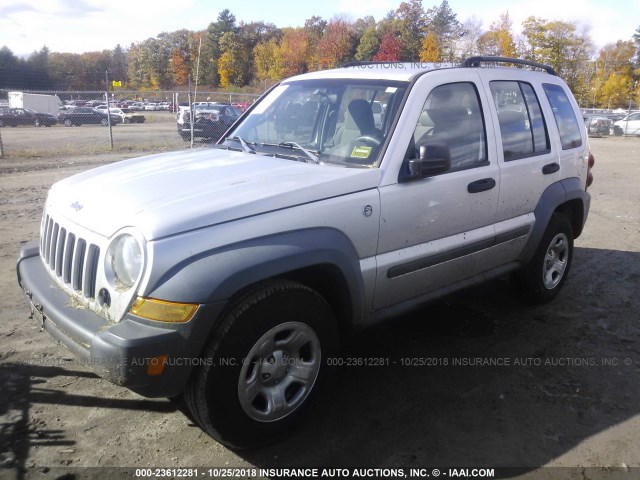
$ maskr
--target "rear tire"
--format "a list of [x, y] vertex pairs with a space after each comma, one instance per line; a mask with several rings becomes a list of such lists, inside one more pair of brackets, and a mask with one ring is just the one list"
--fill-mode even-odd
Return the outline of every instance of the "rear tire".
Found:
[[216, 328], [210, 341], [204, 352], [202, 365], [193, 374], [184, 392], [186, 403], [194, 418], [207, 433], [220, 442], [233, 448], [244, 448], [268, 443], [280, 437], [299, 421], [308, 410], [327, 374], [327, 359], [336, 354], [338, 336], [336, 322], [331, 308], [319, 294], [303, 285], [288, 281], [278, 281], [258, 288], [240, 299]]
[[554, 213], [549, 223], [536, 252], [530, 262], [521, 270], [515, 273], [512, 278], [520, 291], [525, 302], [535, 304], [540, 304], [549, 302], [558, 294], [564, 284], [569, 273], [572, 259], [574, 238], [572, 225], [567, 216], [559, 213]]
[[64, 126], [69, 127], [73, 126], [73, 122], [69, 119], [65, 119], [64, 122]]
[[104, 118], [100, 120], [100, 125], [104, 126], [108, 126], [109, 122], [108, 119]]

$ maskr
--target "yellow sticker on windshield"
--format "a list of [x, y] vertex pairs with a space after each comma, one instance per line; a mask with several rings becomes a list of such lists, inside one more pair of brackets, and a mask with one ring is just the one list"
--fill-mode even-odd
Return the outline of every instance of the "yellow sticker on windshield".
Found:
[[371, 152], [372, 148], [373, 147], [363, 146], [355, 146], [351, 154], [352, 159], [353, 158], [368, 158]]

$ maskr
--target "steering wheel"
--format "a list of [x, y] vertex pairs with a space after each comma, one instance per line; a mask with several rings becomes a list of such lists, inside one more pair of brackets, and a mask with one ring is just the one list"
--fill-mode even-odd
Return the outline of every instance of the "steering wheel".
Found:
[[372, 136], [368, 135], [358, 136], [354, 141], [355, 142], [359, 142], [359, 141], [372, 143], [376, 146], [380, 146], [381, 142], [380, 140]]

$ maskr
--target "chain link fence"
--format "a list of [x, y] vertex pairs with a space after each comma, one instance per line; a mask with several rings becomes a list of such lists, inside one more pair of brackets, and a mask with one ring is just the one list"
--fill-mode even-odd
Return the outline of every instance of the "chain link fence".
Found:
[[120, 89], [114, 92], [96, 91], [18, 91], [0, 90], [0, 158], [39, 157], [63, 158], [114, 152], [133, 152], [143, 154], [199, 147], [216, 142], [227, 129], [260, 96], [253, 94], [206, 91], [126, 91]]

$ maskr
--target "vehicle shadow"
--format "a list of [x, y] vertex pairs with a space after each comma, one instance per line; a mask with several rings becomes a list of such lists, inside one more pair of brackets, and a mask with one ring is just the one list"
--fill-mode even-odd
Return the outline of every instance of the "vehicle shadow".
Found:
[[[640, 351], [637, 347], [639, 301], [636, 288], [640, 282], [640, 253], [582, 248], [575, 248], [573, 271], [561, 294], [550, 304], [534, 307], [520, 304], [507, 279], [500, 279], [454, 295], [388, 324], [367, 330], [349, 341], [342, 355], [356, 365], [340, 367], [312, 416], [291, 436], [267, 447], [237, 452], [243, 459], [262, 468], [307, 467], [329, 468], [512, 467], [535, 469], [572, 450], [581, 442], [638, 414]], [[358, 359], [386, 359], [383, 365], [357, 366]]]
[[176, 406], [168, 401], [164, 402], [107, 398], [71, 394], [63, 390], [41, 387], [50, 379], [57, 377], [96, 378], [92, 372], [76, 371], [57, 366], [37, 365], [28, 363], [9, 362], [0, 364], [0, 430], [0, 478], [26, 479], [27, 471], [26, 462], [31, 449], [42, 447], [72, 447], [77, 442], [67, 437], [63, 429], [50, 429], [31, 419], [30, 410], [35, 404], [70, 405], [91, 407], [168, 412], [176, 411]]

